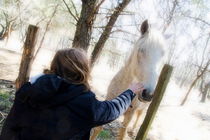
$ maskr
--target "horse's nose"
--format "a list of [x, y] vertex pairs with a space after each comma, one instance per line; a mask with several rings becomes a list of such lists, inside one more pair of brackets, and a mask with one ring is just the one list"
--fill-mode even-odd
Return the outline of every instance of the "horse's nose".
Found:
[[143, 102], [150, 102], [152, 100], [153, 96], [153, 95], [150, 94], [150, 90], [146, 89], [144, 89], [141, 94], [140, 93], [138, 99]]

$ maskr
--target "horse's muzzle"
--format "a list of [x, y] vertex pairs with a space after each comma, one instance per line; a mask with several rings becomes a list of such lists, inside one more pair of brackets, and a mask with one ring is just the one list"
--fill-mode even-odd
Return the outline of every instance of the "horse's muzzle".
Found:
[[152, 101], [153, 95], [151, 95], [149, 90], [145, 89], [144, 89], [140, 95], [139, 93], [138, 99], [142, 102], [148, 102]]

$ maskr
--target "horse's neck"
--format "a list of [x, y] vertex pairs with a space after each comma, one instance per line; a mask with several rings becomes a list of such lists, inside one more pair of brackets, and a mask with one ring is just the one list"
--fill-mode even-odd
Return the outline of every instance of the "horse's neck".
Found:
[[[135, 82], [139, 82], [146, 81], [144, 80], [150, 78], [148, 77], [147, 76], [151, 75], [150, 71], [155, 69], [155, 65], [149, 64], [145, 64], [148, 62], [145, 60], [143, 60], [142, 56], [139, 56], [142, 54], [138, 54], [138, 48], [134, 48], [134, 49], [128, 59], [125, 64], [115, 76], [113, 79], [113, 81], [120, 81], [120, 85], [124, 87], [128, 86], [130, 83]], [[142, 60], [139, 60], [140, 59]]]
[[112, 99], [125, 90], [126, 90], [131, 83], [132, 81], [132, 77], [130, 71], [131, 70], [124, 67], [122, 68], [121, 68], [119, 72], [115, 75], [113, 79], [112, 79], [107, 91], [108, 93], [106, 99]]
[[134, 49], [129, 58], [122, 69], [121, 70], [124, 74], [122, 75], [127, 75], [132, 83], [133, 81], [138, 82], [142, 80], [142, 76], [143, 76], [142, 74], [144, 73], [143, 69], [144, 67], [139, 65], [142, 65], [139, 62], [142, 60], [137, 60], [141, 58], [138, 56], [138, 50], [136, 49]]
[[119, 79], [117, 80], [121, 82], [121, 84], [125, 83], [129, 83], [132, 82], [132, 78], [133, 80], [131, 73], [131, 69], [127, 67], [122, 67], [119, 71], [115, 76], [114, 79]]

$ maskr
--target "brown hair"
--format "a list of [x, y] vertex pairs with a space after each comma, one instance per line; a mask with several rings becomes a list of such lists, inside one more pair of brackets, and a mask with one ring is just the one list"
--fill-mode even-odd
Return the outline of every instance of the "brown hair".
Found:
[[84, 84], [87, 88], [88, 90], [90, 87], [88, 81], [90, 77], [90, 72], [89, 61], [87, 56], [84, 50], [80, 49], [72, 48], [70, 49], [64, 49], [57, 51], [51, 63], [50, 70], [44, 70], [44, 73], [47, 74], [55, 74], [63, 78], [72, 83], [77, 84]]

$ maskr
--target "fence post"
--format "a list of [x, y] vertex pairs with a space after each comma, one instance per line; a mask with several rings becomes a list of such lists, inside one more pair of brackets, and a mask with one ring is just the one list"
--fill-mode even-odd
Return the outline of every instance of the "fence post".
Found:
[[31, 67], [31, 62], [33, 58], [34, 54], [35, 46], [36, 36], [37, 38], [38, 27], [33, 25], [29, 25], [26, 35], [26, 38], [24, 43], [22, 57], [20, 66], [19, 71], [19, 73], [15, 83], [16, 85], [16, 89], [20, 88], [24, 83], [28, 81], [30, 75]]
[[156, 88], [154, 92], [154, 96], [152, 101], [148, 109], [144, 120], [143, 123], [140, 128], [138, 132], [135, 140], [146, 140], [147, 135], [153, 120], [155, 116], [159, 106], [164, 94], [166, 88], [170, 78], [173, 68], [173, 67], [167, 64], [165, 64], [161, 72]]

